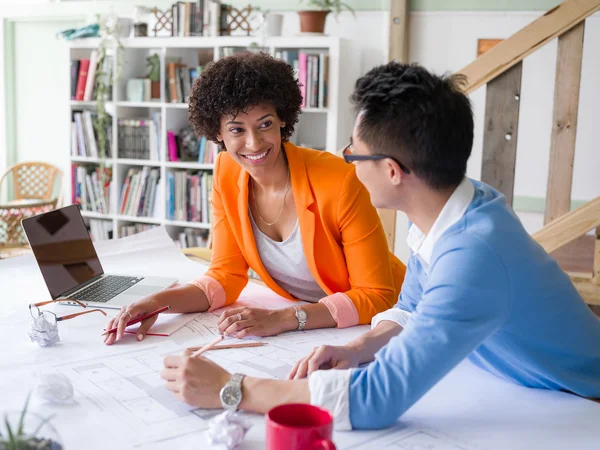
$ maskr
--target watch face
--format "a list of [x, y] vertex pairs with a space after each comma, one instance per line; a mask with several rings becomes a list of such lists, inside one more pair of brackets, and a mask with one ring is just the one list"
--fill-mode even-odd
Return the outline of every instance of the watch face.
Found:
[[307, 319], [307, 313], [303, 310], [299, 309], [298, 312], [298, 318], [303, 321]]
[[238, 387], [234, 386], [225, 386], [222, 391], [221, 395], [221, 399], [224, 404], [228, 406], [237, 406], [241, 401], [241, 391]]

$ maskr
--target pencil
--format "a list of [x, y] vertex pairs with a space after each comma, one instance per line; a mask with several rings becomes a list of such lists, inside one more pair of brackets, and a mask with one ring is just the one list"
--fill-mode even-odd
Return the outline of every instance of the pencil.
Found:
[[[210, 348], [210, 350], [229, 349], [242, 348], [255, 347], [259, 347], [267, 344], [260, 342], [248, 342], [246, 343], [239, 343], [231, 344], [217, 345]], [[186, 349], [193, 352], [198, 350], [202, 347], [191, 347]]]
[[[138, 318], [129, 321], [126, 325], [126, 327], [127, 327], [133, 324], [138, 323], [148, 318], [152, 317], [170, 309], [170, 306], [166, 306], [159, 309], [144, 315]], [[117, 331], [118, 327], [114, 327], [109, 330], [107, 330], [101, 335], [104, 336]]]
[[223, 339], [224, 337], [222, 334], [215, 339], [211, 342], [193, 353], [192, 353], [191, 357], [195, 357], [200, 355], [210, 349]]

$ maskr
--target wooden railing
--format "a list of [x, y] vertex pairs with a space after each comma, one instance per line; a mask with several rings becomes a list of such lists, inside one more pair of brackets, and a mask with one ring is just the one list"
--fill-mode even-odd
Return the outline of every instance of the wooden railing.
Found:
[[521, 87], [522, 61], [525, 57], [558, 36], [558, 47], [552, 129], [544, 227], [532, 236], [550, 253], [593, 229], [597, 229], [594, 253], [594, 265], [587, 274], [571, 274], [574, 284], [588, 303], [600, 306], [600, 197], [589, 202], [577, 210], [570, 212], [571, 194], [577, 126], [585, 21], [587, 17], [600, 9], [600, 0], [567, 0], [545, 14], [512, 36], [496, 45], [460, 71], [468, 80], [467, 93], [487, 83], [481, 179], [505, 194], [508, 202], [512, 205], [513, 197]]

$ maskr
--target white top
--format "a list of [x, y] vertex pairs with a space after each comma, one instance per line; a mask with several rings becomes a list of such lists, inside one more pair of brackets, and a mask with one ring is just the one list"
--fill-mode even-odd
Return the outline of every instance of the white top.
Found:
[[[465, 177], [447, 201], [428, 234], [424, 234], [412, 223], [408, 232], [407, 243], [414, 255], [418, 258], [426, 272], [428, 271], [434, 246], [442, 235], [465, 214], [474, 196], [474, 185]], [[349, 411], [349, 398], [350, 370], [334, 370], [313, 372], [309, 379], [309, 386], [311, 397], [311, 404], [319, 405], [332, 412], [335, 428], [339, 430], [351, 430]], [[386, 320], [395, 322], [404, 327], [410, 317], [411, 313], [396, 307], [393, 307], [373, 317], [371, 324], [372, 329], [380, 322]]]
[[301, 234], [298, 220], [291, 235], [285, 240], [281, 242], [272, 239], [260, 230], [255, 221], [250, 210], [249, 213], [257, 247], [263, 265], [274, 281], [281, 287], [297, 299], [312, 302], [317, 302], [327, 295], [317, 283], [308, 266], [302, 244]]

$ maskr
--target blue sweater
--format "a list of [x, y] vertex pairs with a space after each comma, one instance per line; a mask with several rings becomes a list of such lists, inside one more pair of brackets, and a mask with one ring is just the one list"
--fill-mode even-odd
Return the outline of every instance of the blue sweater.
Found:
[[567, 276], [553, 259], [528, 234], [502, 195], [487, 185], [471, 180], [475, 188], [473, 200], [462, 218], [448, 229], [435, 244], [428, 274], [415, 256], [411, 255], [397, 307], [412, 313], [402, 332], [377, 353], [374, 361], [366, 367], [352, 371], [349, 390], [350, 420], [353, 428], [379, 428], [389, 426], [465, 357], [488, 372], [527, 387], [569, 391], [586, 397], [600, 398], [600, 320], [589, 310]]

